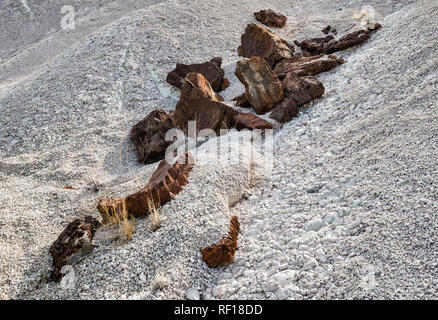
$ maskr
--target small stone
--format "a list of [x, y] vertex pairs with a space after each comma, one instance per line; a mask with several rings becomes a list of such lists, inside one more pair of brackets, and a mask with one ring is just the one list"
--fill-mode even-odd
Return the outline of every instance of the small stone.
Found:
[[254, 13], [255, 18], [259, 21], [268, 26], [281, 28], [285, 26], [286, 25], [287, 17], [284, 15], [280, 13], [274, 11], [270, 9], [266, 10], [262, 10]]
[[189, 288], [186, 293], [186, 296], [188, 300], [200, 300], [200, 295], [197, 289], [193, 288]]

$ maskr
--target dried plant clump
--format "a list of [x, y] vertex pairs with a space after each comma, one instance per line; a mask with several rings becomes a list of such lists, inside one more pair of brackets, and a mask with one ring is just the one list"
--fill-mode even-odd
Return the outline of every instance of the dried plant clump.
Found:
[[128, 214], [125, 201], [123, 200], [120, 206], [102, 206], [101, 214], [103, 219], [103, 223], [106, 225], [114, 225], [119, 227], [120, 236], [123, 240], [128, 241], [132, 240], [132, 237], [135, 231], [134, 228], [135, 222], [135, 218]]
[[160, 228], [161, 228], [161, 224], [160, 213], [162, 213], [162, 209], [160, 207], [158, 210], [154, 202], [150, 199], [148, 199], [147, 202], [150, 214], [151, 225], [150, 229], [154, 232]]

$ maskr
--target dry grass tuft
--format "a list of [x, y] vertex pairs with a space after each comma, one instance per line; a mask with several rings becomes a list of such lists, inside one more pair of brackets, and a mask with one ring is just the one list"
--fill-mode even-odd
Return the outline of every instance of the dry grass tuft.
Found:
[[134, 229], [135, 221], [134, 217], [129, 215], [126, 209], [126, 203], [123, 199], [122, 206], [106, 207], [102, 208], [104, 209], [103, 220], [106, 225], [115, 225], [119, 227], [120, 236], [123, 240], [128, 241], [132, 240], [132, 237], [135, 231]]
[[[147, 200], [150, 215], [151, 223], [151, 229], [154, 233], [157, 230], [161, 227], [161, 223], [160, 214], [162, 209], [160, 207], [157, 211], [157, 208], [155, 204], [155, 202], [150, 199]], [[159, 209], [160, 211], [160, 212], [158, 211]]]

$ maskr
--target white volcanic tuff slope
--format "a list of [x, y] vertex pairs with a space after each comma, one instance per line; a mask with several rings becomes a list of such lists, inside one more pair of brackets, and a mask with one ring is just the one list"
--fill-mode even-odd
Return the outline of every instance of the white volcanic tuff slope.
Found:
[[437, 229], [438, 199], [436, 186], [438, 181], [438, 59], [434, 51], [438, 48], [437, 21], [433, 18], [438, 12], [438, 1], [422, 1], [387, 17], [373, 40], [354, 50], [345, 65], [320, 77], [326, 88], [325, 99], [314, 104], [299, 117], [284, 127], [277, 139], [273, 184], [256, 191], [258, 201], [244, 202], [238, 209], [242, 218], [243, 234], [234, 265], [226, 269], [218, 285], [208, 290], [207, 297], [224, 298], [417, 298], [437, 298], [438, 254]]
[[[251, 13], [267, 6], [266, 1], [243, 1], [191, 1], [169, 1], [133, 13], [78, 42], [55, 60], [51, 66], [43, 68], [9, 91], [0, 94], [0, 203], [0, 272], [0, 294], [7, 297], [28, 296], [39, 298], [46, 296], [45, 290], [32, 291], [37, 278], [50, 267], [49, 246], [72, 219], [91, 213], [97, 215], [95, 208], [98, 198], [110, 195], [123, 195], [135, 191], [145, 183], [155, 167], [137, 165], [135, 152], [127, 137], [131, 126], [155, 108], [174, 109], [176, 96], [162, 97], [170, 92], [163, 79], [179, 60], [186, 63], [205, 61], [215, 56], [223, 56], [228, 75], [234, 84], [232, 61], [237, 60], [236, 51], [246, 24], [255, 21]], [[354, 121], [363, 117], [368, 98], [380, 101], [383, 90], [396, 90], [385, 96], [388, 102], [401, 98], [396, 89], [410, 86], [399, 86], [406, 75], [396, 71], [408, 67], [391, 60], [392, 53], [401, 61], [419, 46], [406, 50], [396, 37], [388, 36], [408, 29], [412, 33], [425, 37], [422, 25], [410, 20], [413, 12], [398, 13], [401, 20], [388, 20], [389, 26], [376, 33], [377, 38], [385, 35], [399, 52], [389, 52], [385, 44], [380, 43], [379, 50], [387, 55], [370, 63], [367, 52], [374, 47], [373, 41], [353, 52], [349, 63], [329, 73], [320, 76], [327, 88], [327, 97], [305, 115], [289, 124], [279, 140], [278, 150], [294, 148], [313, 152], [312, 156], [278, 152], [276, 156], [295, 167], [285, 169], [294, 179], [286, 179], [287, 174], [279, 171], [273, 176], [284, 176], [284, 184], [279, 179], [274, 195], [287, 194], [294, 202], [277, 204], [294, 215], [282, 223], [286, 226], [297, 220], [296, 234], [310, 217], [318, 217], [317, 206], [325, 213], [327, 196], [348, 193], [348, 182], [361, 197], [360, 186], [339, 167], [332, 162], [327, 166], [325, 188], [331, 187], [328, 172], [339, 175], [343, 188], [321, 189], [320, 193], [299, 199], [296, 193], [306, 182], [310, 188], [315, 187], [313, 180], [307, 181], [305, 174], [294, 170], [308, 170], [307, 166], [322, 166], [345, 148], [344, 143], [332, 144], [345, 125], [350, 125], [346, 133], [349, 137], [369, 132], [357, 130]], [[106, 288], [110, 297], [128, 296], [148, 290], [137, 286], [139, 270], [147, 275], [147, 286], [155, 269], [144, 267], [152, 260], [144, 255], [130, 268], [120, 260], [139, 258], [136, 250], [147, 236], [144, 230], [130, 247], [122, 247], [123, 254], [101, 253], [79, 266], [79, 283], [75, 290], [61, 293], [56, 285], [50, 286], [49, 297], [104, 297]], [[311, 7], [306, 2], [270, 1], [269, 6], [288, 15], [289, 21], [285, 30], [275, 31], [287, 38], [309, 11], [318, 22], [306, 21], [306, 34], [317, 34], [324, 25], [321, 15], [349, 19], [352, 15], [350, 2], [313, 2]], [[208, 271], [200, 261], [198, 249], [194, 247], [185, 254], [195, 257], [190, 263], [193, 277], [203, 274], [199, 283], [190, 282], [190, 275], [163, 293], [157, 292], [156, 297], [182, 298], [185, 287], [198, 285], [202, 288], [215, 281], [216, 271]], [[211, 179], [202, 180], [202, 190], [214, 198], [206, 198], [204, 205], [227, 209], [216, 197], [214, 184], [235, 183], [238, 190], [240, 179], [233, 179], [234, 171], [230, 169], [226, 176], [216, 172]], [[393, 75], [389, 84], [371, 85], [361, 66], [351, 67], [355, 59], [364, 59], [376, 70], [367, 70], [376, 77], [390, 77], [391, 73], [381, 71], [392, 65]], [[194, 200], [181, 194], [164, 209], [170, 221], [175, 221], [170, 206], [187, 205]], [[122, 292], [116, 282], [108, 281], [106, 273], [113, 275], [126, 269], [121, 277], [131, 284]], [[192, 219], [183, 220], [185, 232], [205, 232]], [[272, 222], [261, 220], [266, 227], [266, 236], [273, 242], [269, 228], [276, 223], [277, 211], [272, 211]], [[215, 221], [216, 232], [208, 240], [222, 236], [228, 224]], [[397, 8], [411, 1], [375, 3], [385, 8]], [[269, 252], [268, 241], [258, 241], [250, 254], [255, 256], [262, 245]], [[226, 90], [224, 95], [229, 98], [241, 93], [241, 85]], [[419, 3], [420, 10], [432, 10], [433, 4]], [[278, 263], [273, 254], [265, 259], [266, 264]], [[68, 184], [79, 187], [78, 191], [61, 189]], [[177, 270], [183, 265], [175, 260], [171, 267]], [[307, 262], [307, 255], [299, 253], [296, 258]], [[162, 261], [169, 260], [170, 254], [163, 250]], [[381, 88], [371, 95], [364, 88]], [[239, 217], [245, 210], [232, 209]], [[180, 273], [171, 273], [170, 278], [177, 279]], [[331, 108], [331, 119], [324, 111]], [[294, 236], [289, 231], [285, 236], [278, 232], [283, 237]], [[416, 96], [409, 90], [407, 98]], [[315, 175], [320, 176], [321, 172], [314, 168]], [[93, 184], [97, 184], [99, 190], [96, 194]], [[169, 237], [161, 243], [173, 242]], [[309, 272], [306, 282], [313, 280]], [[286, 289], [286, 297], [294, 297]], [[269, 215], [263, 210], [255, 213]], [[436, 22], [428, 22], [427, 29]], [[292, 138], [303, 133], [301, 139]], [[320, 120], [327, 126], [319, 127]], [[86, 269], [89, 276], [82, 277]], [[268, 291], [263, 297], [273, 295]], [[416, 19], [423, 22], [427, 17]], [[266, 202], [267, 207], [276, 205]], [[176, 219], [174, 227], [181, 221]]]

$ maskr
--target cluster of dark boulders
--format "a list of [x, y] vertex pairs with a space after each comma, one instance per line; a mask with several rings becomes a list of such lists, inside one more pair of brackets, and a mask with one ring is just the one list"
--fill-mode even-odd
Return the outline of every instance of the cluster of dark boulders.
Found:
[[[230, 83], [221, 67], [222, 61], [221, 57], [216, 57], [207, 62], [192, 64], [177, 63], [176, 68], [167, 75], [166, 81], [180, 90], [181, 94], [174, 111], [167, 113], [160, 109], [154, 110], [132, 128], [130, 134], [131, 139], [138, 151], [138, 161], [142, 163], [152, 163], [162, 160], [145, 187], [133, 194], [127, 196], [101, 199], [97, 207], [105, 224], [113, 215], [125, 209], [129, 216], [141, 216], [149, 214], [153, 208], [157, 208], [173, 199], [188, 182], [188, 176], [193, 166], [194, 160], [190, 153], [180, 154], [178, 160], [171, 164], [164, 160], [166, 150], [172, 142], [166, 140], [166, 133], [173, 128], [178, 128], [187, 134], [189, 121], [196, 121], [196, 130], [210, 129], [219, 134], [221, 130], [234, 127], [238, 130], [272, 129], [271, 123], [250, 112], [242, 113], [224, 103], [220, 92], [226, 89]], [[245, 87], [245, 92], [234, 99], [236, 107], [251, 108], [260, 116], [269, 112], [270, 118], [280, 123], [288, 122], [298, 115], [300, 107], [323, 95], [325, 90], [323, 84], [313, 76], [319, 73], [330, 70], [346, 61], [332, 54], [360, 44], [370, 37], [372, 30], [368, 29], [351, 32], [337, 39], [333, 36], [338, 33], [329, 25], [321, 31], [327, 36], [293, 42], [300, 48], [300, 52], [296, 53], [293, 45], [271, 32], [264, 26], [252, 23], [247, 26], [241, 38], [241, 44], [238, 48], [238, 53], [243, 59], [237, 62], [235, 74]], [[63, 266], [90, 252], [94, 235], [100, 223], [89, 215], [83, 219], [77, 219], [70, 223], [53, 244], [49, 250], [52, 255], [54, 268], [51, 274], [52, 280], [59, 280], [62, 275], [61, 270]], [[204, 261], [212, 268], [232, 262], [237, 246], [239, 223], [236, 216], [231, 218], [229, 234], [217, 243], [201, 250]], [[262, 10], [254, 13], [256, 19], [268, 26], [281, 28], [286, 25], [287, 17], [272, 10]], [[373, 30], [379, 29], [381, 24], [375, 24]]]

